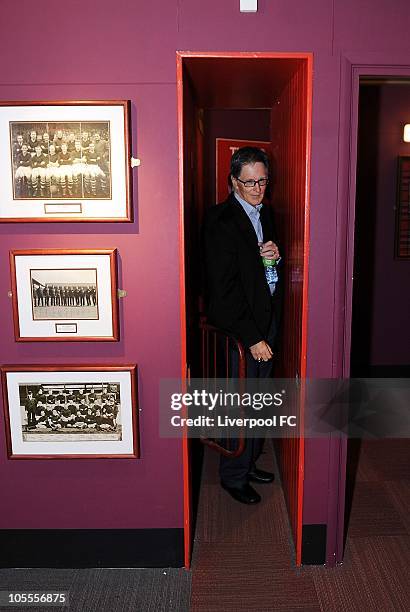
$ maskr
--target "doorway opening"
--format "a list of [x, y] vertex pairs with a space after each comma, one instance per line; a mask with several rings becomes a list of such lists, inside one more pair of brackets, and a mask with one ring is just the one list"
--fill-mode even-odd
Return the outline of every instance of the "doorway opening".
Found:
[[[381, 75], [359, 76], [356, 187], [354, 209], [354, 241], [350, 353], [350, 377], [355, 378], [410, 378], [410, 332], [408, 322], [410, 303], [409, 267], [410, 253], [410, 232], [408, 208], [410, 188], [410, 144], [403, 142], [403, 129], [408, 120], [408, 109], [410, 105], [410, 78], [403, 76], [385, 77], [383, 68]], [[365, 521], [371, 523], [373, 519], [382, 531], [386, 527], [376, 515], [378, 509], [374, 494], [381, 490], [386, 491], [383, 503], [394, 505], [394, 496], [389, 489], [391, 480], [400, 489], [405, 456], [407, 467], [410, 448], [408, 440], [398, 438], [369, 440], [348, 439], [345, 526], [345, 539], [350, 532], [352, 538], [360, 528], [359, 515], [354, 512], [355, 503], [368, 503], [370, 511]], [[389, 461], [380, 466], [379, 457], [389, 457]], [[376, 478], [378, 486], [372, 489]]]
[[[410, 253], [410, 232], [408, 224], [408, 212], [400, 205], [406, 190], [409, 197], [408, 168], [399, 162], [410, 156], [410, 144], [403, 141], [403, 130], [410, 105], [410, 80], [361, 77], [359, 92], [359, 117], [355, 220], [351, 356], [351, 377], [367, 377], [391, 375], [400, 376], [410, 364], [410, 332], [408, 324], [408, 316], [410, 305], [409, 265]], [[399, 182], [399, 171], [403, 180]]]
[[[277, 376], [302, 379], [306, 376], [307, 298], [310, 144], [311, 138], [312, 55], [299, 53], [213, 53], [177, 52], [180, 227], [180, 279], [182, 358], [181, 369], [183, 379], [200, 376], [200, 345], [199, 322], [201, 311], [201, 273], [200, 230], [205, 209], [216, 203], [216, 141], [220, 138], [269, 143], [275, 173], [271, 199], [286, 264], [282, 330], [281, 353], [276, 370]], [[304, 450], [303, 437], [280, 441], [275, 447], [296, 550], [296, 563], [301, 562]], [[185, 561], [189, 564], [196, 495], [199, 476], [196, 471], [198, 451], [195, 441], [184, 439]]]

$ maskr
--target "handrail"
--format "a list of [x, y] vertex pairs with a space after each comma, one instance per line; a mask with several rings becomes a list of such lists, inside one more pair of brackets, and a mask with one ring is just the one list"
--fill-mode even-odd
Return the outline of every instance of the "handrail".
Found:
[[[237, 378], [244, 381], [246, 378], [246, 355], [245, 348], [241, 342], [233, 335], [207, 322], [205, 317], [201, 315], [199, 325], [201, 330], [202, 374], [203, 378], [217, 377], [217, 339], [220, 338], [224, 350], [225, 366], [225, 375], [227, 379], [231, 377], [230, 366], [232, 366], [230, 355], [231, 353], [230, 345], [233, 345], [238, 354], [238, 369]], [[200, 438], [201, 442], [224, 456], [233, 457], [241, 456], [245, 448], [245, 438], [241, 429], [238, 437], [232, 439], [238, 447], [234, 450], [227, 449], [219, 442], [213, 439], [202, 437]], [[213, 362], [213, 370], [211, 373], [211, 357], [210, 348], [213, 348], [212, 358]], [[228, 444], [231, 440], [228, 438], [223, 441]]]

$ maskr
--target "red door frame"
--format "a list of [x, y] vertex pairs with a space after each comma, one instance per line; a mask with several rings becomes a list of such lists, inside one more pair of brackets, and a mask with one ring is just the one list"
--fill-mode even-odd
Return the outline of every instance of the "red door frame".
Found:
[[[339, 138], [339, 151], [336, 249], [334, 331], [333, 345], [334, 349], [333, 360], [333, 377], [349, 378], [350, 372], [354, 248], [354, 234], [355, 212], [359, 96], [360, 77], [367, 76], [410, 78], [410, 64], [404, 64], [400, 54], [386, 55], [387, 54], [374, 54], [345, 56], [341, 58], [341, 74]], [[345, 471], [347, 455], [347, 438], [332, 439], [329, 468], [331, 481], [338, 484], [329, 493], [328, 531], [333, 534], [332, 542], [328, 542], [328, 552], [332, 551], [336, 562], [341, 562], [343, 557], [344, 529], [345, 479]]]
[[[187, 376], [186, 309], [185, 292], [185, 248], [184, 225], [184, 179], [183, 102], [183, 59], [190, 57], [224, 58], [269, 59], [303, 59], [307, 61], [308, 90], [307, 97], [306, 163], [305, 208], [305, 234], [304, 267], [305, 274], [303, 286], [302, 328], [301, 347], [301, 379], [306, 378], [307, 344], [308, 287], [309, 229], [310, 194], [311, 139], [312, 123], [312, 93], [313, 71], [313, 55], [309, 53], [263, 52], [203, 52], [177, 51], [176, 55], [177, 65], [177, 113], [179, 180], [178, 194], [179, 200], [179, 272], [180, 306], [181, 360], [181, 376], [184, 381]], [[183, 480], [184, 542], [184, 549], [185, 567], [190, 568], [190, 561], [192, 538], [190, 465], [189, 448], [189, 440], [184, 435], [182, 452], [183, 458]], [[298, 485], [296, 558], [296, 564], [301, 565], [303, 494], [304, 457], [304, 444], [302, 435], [298, 465]]]

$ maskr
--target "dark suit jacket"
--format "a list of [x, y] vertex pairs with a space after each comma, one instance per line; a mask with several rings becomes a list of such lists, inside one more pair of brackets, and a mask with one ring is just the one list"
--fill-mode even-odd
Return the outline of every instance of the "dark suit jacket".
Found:
[[[205, 217], [203, 237], [204, 245], [207, 314], [209, 322], [236, 335], [248, 348], [262, 340], [266, 340], [273, 312], [279, 308], [281, 289], [281, 272], [279, 263], [278, 270], [279, 279], [273, 299], [269, 290], [254, 228], [248, 216], [232, 193], [225, 202], [209, 209]], [[268, 206], [264, 204], [260, 216], [263, 232], [264, 242], [271, 240], [277, 243], [272, 212]]]

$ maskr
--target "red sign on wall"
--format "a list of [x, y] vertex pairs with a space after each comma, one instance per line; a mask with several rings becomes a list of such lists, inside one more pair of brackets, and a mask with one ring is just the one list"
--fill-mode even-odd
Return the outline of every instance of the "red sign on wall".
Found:
[[223, 202], [229, 195], [228, 179], [230, 172], [230, 164], [232, 155], [240, 148], [246, 146], [252, 146], [262, 148], [271, 158], [271, 143], [264, 141], [241, 140], [217, 138], [216, 141], [216, 202]]

